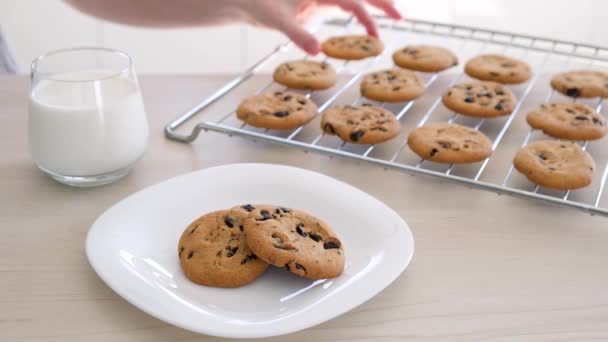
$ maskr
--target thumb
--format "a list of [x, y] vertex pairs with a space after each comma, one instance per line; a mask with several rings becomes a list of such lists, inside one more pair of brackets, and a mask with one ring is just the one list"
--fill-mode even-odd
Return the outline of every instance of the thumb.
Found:
[[318, 41], [312, 34], [307, 31], [296, 22], [295, 19], [292, 21], [281, 19], [277, 24], [277, 28], [287, 35], [294, 43], [306, 52], [311, 55], [317, 55], [320, 51], [320, 45]]

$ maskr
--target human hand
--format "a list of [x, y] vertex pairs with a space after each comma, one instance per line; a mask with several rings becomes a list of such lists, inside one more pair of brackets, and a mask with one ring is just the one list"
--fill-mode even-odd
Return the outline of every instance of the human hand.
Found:
[[320, 50], [320, 45], [317, 39], [302, 27], [302, 19], [314, 12], [320, 7], [329, 6], [336, 6], [348, 12], [351, 12], [367, 30], [368, 34], [377, 37], [378, 33], [377, 27], [374, 20], [365, 7], [365, 2], [383, 11], [390, 17], [396, 19], [400, 19], [402, 15], [396, 10], [393, 0], [258, 0], [254, 1], [248, 0], [244, 0], [243, 4], [250, 21], [254, 24], [260, 25], [275, 29], [283, 32], [298, 46], [311, 55], [316, 55]]

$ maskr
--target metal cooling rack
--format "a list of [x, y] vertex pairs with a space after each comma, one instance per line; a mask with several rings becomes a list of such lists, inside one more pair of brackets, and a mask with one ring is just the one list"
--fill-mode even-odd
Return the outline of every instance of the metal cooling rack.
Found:
[[[550, 75], [562, 71], [581, 68], [608, 69], [608, 48], [490, 30], [418, 20], [394, 21], [385, 17], [377, 17], [386, 49], [382, 55], [362, 61], [342, 61], [320, 56], [323, 61], [333, 65], [341, 81], [331, 89], [320, 92], [302, 92], [318, 104], [320, 113], [332, 105], [367, 102], [390, 109], [402, 123], [404, 133], [390, 142], [377, 145], [355, 145], [342, 142], [338, 137], [325, 135], [319, 127], [318, 118], [305, 126], [287, 131], [265, 130], [248, 126], [236, 119], [235, 112], [238, 102], [245, 96], [269, 90], [286, 89], [272, 81], [271, 72], [281, 60], [309, 58], [294, 48], [291, 42], [284, 43], [236, 78], [230, 81], [213, 94], [166, 126], [165, 133], [169, 139], [187, 143], [195, 140], [201, 131], [213, 131], [272, 142], [312, 151], [364, 161], [394, 169], [436, 177], [495, 192], [536, 199], [584, 210], [592, 214], [608, 216], [608, 196], [604, 193], [608, 177], [608, 148], [606, 141], [578, 142], [593, 155], [597, 165], [597, 176], [592, 185], [584, 189], [569, 191], [552, 191], [533, 184], [515, 171], [511, 161], [518, 148], [538, 139], [551, 139], [540, 132], [532, 130], [525, 124], [525, 111], [536, 107], [542, 103], [562, 97], [549, 88]], [[482, 119], [468, 118], [449, 111], [441, 105], [441, 95], [450, 87], [467, 79], [462, 66], [469, 58], [484, 52], [503, 53], [524, 60], [531, 64], [535, 72], [531, 80], [522, 85], [512, 87], [519, 99], [516, 108], [510, 116], [494, 119]], [[358, 80], [369, 71], [392, 66], [391, 54], [395, 49], [410, 44], [426, 43], [451, 48], [460, 58], [461, 66], [441, 73], [421, 74], [427, 86], [427, 93], [421, 99], [399, 104], [380, 103], [364, 99], [359, 95]], [[493, 139], [493, 155], [483, 162], [467, 165], [448, 165], [422, 160], [407, 149], [407, 134], [413, 128], [421, 126], [432, 119], [439, 121], [457, 122], [484, 132]], [[320, 26], [318, 34], [320, 38], [349, 33], [362, 29], [351, 18], [331, 20]], [[176, 131], [204, 111], [207, 120], [195, 124], [187, 135]], [[229, 103], [229, 112], [217, 113], [214, 106], [223, 101]], [[603, 98], [590, 102], [581, 99], [602, 112]], [[254, 82], [252, 76], [262, 74], [267, 81], [261, 85]]]

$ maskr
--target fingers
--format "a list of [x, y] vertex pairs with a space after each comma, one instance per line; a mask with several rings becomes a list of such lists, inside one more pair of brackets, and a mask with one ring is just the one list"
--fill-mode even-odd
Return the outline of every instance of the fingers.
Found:
[[376, 37], [378, 37], [378, 32], [377, 27], [374, 20], [360, 1], [354, 0], [341, 0], [337, 2], [337, 5], [346, 11], [353, 13], [358, 20], [366, 29], [369, 35]]
[[289, 27], [283, 30], [284, 33], [298, 46], [307, 53], [311, 55], [317, 55], [320, 51], [320, 44], [314, 36], [294, 22], [295, 23], [290, 23]]
[[287, 35], [294, 43], [307, 53], [311, 55], [317, 55], [320, 51], [320, 45], [317, 39], [311, 34], [303, 28], [294, 20], [289, 20], [288, 16], [274, 17], [274, 26], [281, 31]]
[[402, 19], [402, 15], [400, 13], [396, 8], [393, 0], [367, 0], [368, 3], [373, 6], [377, 8], [382, 10], [383, 12], [391, 18], [396, 19]]

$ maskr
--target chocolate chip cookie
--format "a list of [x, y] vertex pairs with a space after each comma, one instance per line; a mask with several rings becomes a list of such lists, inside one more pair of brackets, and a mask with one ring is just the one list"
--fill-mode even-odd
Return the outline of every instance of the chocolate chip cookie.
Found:
[[510, 89], [500, 83], [480, 81], [460, 84], [450, 89], [443, 97], [443, 102], [446, 107], [454, 111], [463, 115], [488, 118], [508, 115], [513, 112], [516, 105], [517, 99]]
[[332, 37], [325, 41], [321, 46], [322, 50], [327, 56], [339, 59], [350, 60], [358, 60], [379, 55], [384, 49], [383, 43], [375, 37], [364, 35], [345, 35], [347, 36]]
[[326, 63], [308, 60], [298, 60], [294, 61], [289, 61], [281, 64], [274, 70], [273, 79], [277, 82], [293, 89], [320, 90], [326, 89], [332, 87], [336, 82], [337, 78], [336, 73], [332, 66]]
[[384, 142], [397, 136], [400, 132], [401, 125], [390, 111], [379, 107], [369, 105], [355, 106], [346, 105], [333, 107], [324, 112], [321, 122], [321, 128], [326, 134], [336, 135], [346, 142], [358, 144], [374, 144]]
[[310, 100], [302, 95], [290, 92], [269, 92], [249, 97], [242, 101], [237, 110], [237, 117], [244, 122], [254, 127], [274, 129], [292, 129], [304, 125], [312, 120], [317, 113], [317, 106]]
[[284, 267], [294, 274], [312, 279], [321, 279], [337, 277], [343, 272], [345, 259], [344, 250], [341, 242], [329, 226], [320, 219], [298, 210], [282, 207], [267, 205], [247, 205], [234, 209], [250, 214], [244, 224], [248, 245], [259, 258], [275, 266]]
[[560, 139], [575, 140], [595, 140], [600, 139], [605, 136], [608, 131], [608, 125], [606, 119], [592, 108], [584, 104], [569, 102], [555, 102], [547, 104], [543, 104], [536, 110], [527, 114], [527, 121], [532, 128], [541, 130], [546, 134]]
[[419, 97], [424, 93], [425, 88], [423, 83], [414, 72], [401, 69], [392, 69], [370, 73], [365, 76], [361, 82], [360, 89], [362, 96], [372, 100], [383, 102], [398, 102], [409, 101]]
[[458, 59], [456, 55], [448, 49], [436, 46], [422, 45], [415, 45], [413, 46], [407, 46], [394, 52], [392, 57], [395, 64], [400, 67], [411, 70], [423, 72], [439, 72], [458, 65]]
[[519, 84], [525, 82], [531, 78], [531, 69], [529, 65], [523, 61], [518, 60], [510, 57], [496, 54], [483, 54], [472, 59], [465, 65], [465, 72], [470, 76], [477, 79], [487, 81], [492, 81], [505, 84]]
[[581, 188], [587, 186], [592, 182], [595, 164], [591, 156], [576, 143], [557, 141], [538, 141], [528, 145], [519, 151], [514, 160], [514, 165], [516, 169], [527, 177], [532, 182], [546, 188], [561, 190], [569, 190]]
[[247, 214], [238, 210], [223, 210], [209, 213], [200, 217], [189, 225], [181, 236], [178, 246], [178, 253], [180, 264], [186, 276], [195, 283], [209, 286], [230, 288], [242, 286], [254, 280], [266, 270], [268, 264], [257, 257], [248, 246], [245, 238], [244, 225]]
[[416, 129], [409, 134], [408, 139], [408, 146], [423, 159], [441, 163], [455, 164], [472, 163], [482, 161], [489, 157], [492, 152], [492, 143], [486, 135], [469, 127], [451, 123], [431, 123]]
[[587, 70], [579, 70], [577, 71], [572, 71], [559, 74], [553, 77], [551, 81], [551, 86], [557, 91], [567, 96], [578, 98], [576, 97], [589, 98], [601, 97], [603, 98], [608, 97], [608, 73], [599, 71]]

